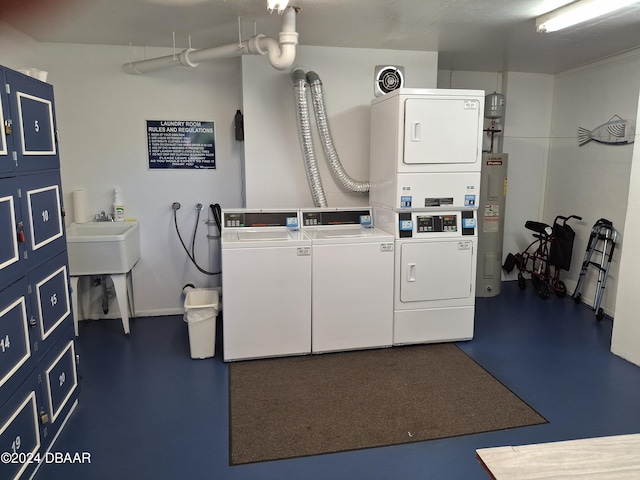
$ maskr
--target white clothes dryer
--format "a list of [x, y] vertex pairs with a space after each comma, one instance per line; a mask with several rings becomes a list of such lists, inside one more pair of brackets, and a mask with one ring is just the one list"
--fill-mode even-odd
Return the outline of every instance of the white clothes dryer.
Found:
[[371, 209], [307, 209], [302, 211], [302, 228], [312, 241], [312, 352], [316, 353], [392, 346], [393, 339], [393, 301], [394, 239], [392, 235], [373, 226]]
[[383, 209], [374, 209], [377, 223], [389, 231], [395, 230], [394, 338], [393, 345], [471, 340], [474, 332], [476, 264], [477, 260], [477, 241], [476, 210], [442, 212], [424, 211], [405, 211], [399, 212]]
[[482, 160], [482, 141], [484, 114], [484, 92], [476, 90], [438, 89], [413, 89], [401, 88], [371, 101], [370, 188], [369, 198], [372, 205], [395, 209], [411, 209], [440, 208], [448, 210], [466, 209], [475, 207], [479, 192]]
[[311, 242], [299, 229], [299, 212], [295, 210], [266, 210], [237, 209], [222, 211], [221, 244], [222, 290], [224, 303], [223, 320], [223, 350], [224, 361], [307, 354], [311, 353]]

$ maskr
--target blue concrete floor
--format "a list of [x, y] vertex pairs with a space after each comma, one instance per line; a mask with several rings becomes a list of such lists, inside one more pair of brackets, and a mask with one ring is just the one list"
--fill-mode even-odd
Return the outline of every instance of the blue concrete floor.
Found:
[[540, 300], [531, 287], [521, 292], [515, 282], [507, 282], [498, 297], [477, 299], [475, 339], [457, 345], [547, 419], [549, 424], [411, 444], [239, 466], [229, 466], [228, 395], [228, 365], [222, 362], [219, 342], [215, 359], [190, 360], [187, 327], [180, 316], [133, 319], [131, 336], [125, 338], [119, 321], [81, 322], [78, 346], [80, 357], [80, 403], [51, 451], [58, 452], [90, 452], [91, 464], [44, 464], [36, 476], [36, 480], [191, 479], [409, 479], [422, 478], [482, 480], [489, 478], [475, 458], [476, 448], [521, 444], [640, 432], [640, 368], [609, 353], [612, 322], [608, 317], [598, 322], [588, 305], [575, 305], [570, 298]]

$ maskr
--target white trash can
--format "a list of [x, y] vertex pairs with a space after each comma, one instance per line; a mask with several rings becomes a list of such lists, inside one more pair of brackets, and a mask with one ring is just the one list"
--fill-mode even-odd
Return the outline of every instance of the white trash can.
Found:
[[216, 320], [218, 312], [219, 299], [217, 290], [213, 289], [195, 289], [187, 292], [184, 304], [184, 320], [188, 325], [189, 338], [191, 358], [196, 359], [212, 358], [215, 354], [216, 328]]

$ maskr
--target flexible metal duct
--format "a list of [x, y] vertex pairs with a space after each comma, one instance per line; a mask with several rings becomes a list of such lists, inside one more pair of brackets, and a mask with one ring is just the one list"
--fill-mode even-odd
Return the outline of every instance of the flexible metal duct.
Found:
[[326, 207], [327, 203], [318, 168], [313, 145], [307, 96], [307, 89], [308, 85], [306, 73], [298, 68], [291, 73], [291, 78], [294, 86], [294, 90], [296, 109], [296, 114], [300, 143], [305, 160], [305, 167], [310, 188], [315, 207]]
[[313, 105], [318, 130], [323, 149], [333, 175], [338, 184], [346, 190], [361, 193], [369, 192], [370, 184], [368, 181], [357, 181], [350, 177], [342, 165], [337, 152], [334, 146], [327, 119], [322, 82], [319, 76], [316, 72], [311, 71], [307, 73], [307, 79], [310, 85]]

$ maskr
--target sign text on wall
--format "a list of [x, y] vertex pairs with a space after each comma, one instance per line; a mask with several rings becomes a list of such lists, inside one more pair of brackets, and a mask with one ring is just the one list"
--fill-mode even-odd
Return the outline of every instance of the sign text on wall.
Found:
[[209, 121], [161, 120], [146, 120], [149, 169], [215, 169], [215, 143], [214, 122]]

